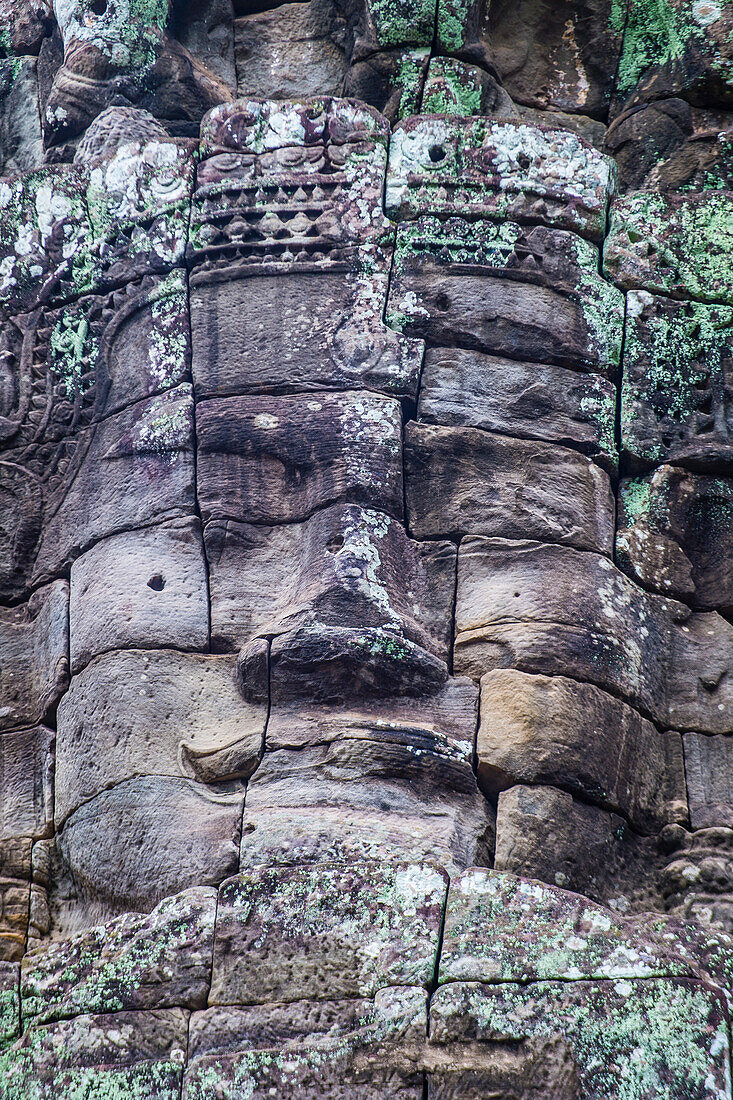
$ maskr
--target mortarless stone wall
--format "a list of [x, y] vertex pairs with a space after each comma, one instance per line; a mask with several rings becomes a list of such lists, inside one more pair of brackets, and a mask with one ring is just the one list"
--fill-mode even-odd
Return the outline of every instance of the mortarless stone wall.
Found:
[[246, 0], [0, 0], [0, 949], [0, 1100], [372, 1100], [732, 1100], [729, 1055], [733, 960], [733, 5], [719, 0], [309, 0], [277, 6]]

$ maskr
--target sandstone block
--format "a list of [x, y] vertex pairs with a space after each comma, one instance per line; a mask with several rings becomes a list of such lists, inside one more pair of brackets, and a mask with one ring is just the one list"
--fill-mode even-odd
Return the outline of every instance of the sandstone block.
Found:
[[99, 542], [79, 558], [72, 567], [70, 608], [72, 672], [77, 672], [99, 653], [120, 648], [173, 646], [182, 649], [205, 649], [208, 644], [208, 606], [205, 564], [198, 521], [191, 519], [119, 534]]
[[519, 785], [505, 790], [499, 796], [497, 808], [497, 836], [494, 865], [496, 869], [558, 885], [606, 904], [620, 912], [645, 911], [660, 907], [658, 884], [663, 861], [657, 838], [638, 837], [619, 815], [574, 799], [570, 794], [552, 787]]
[[29, 172], [42, 164], [43, 154], [37, 75], [37, 62], [35, 57], [26, 56], [17, 58], [3, 58], [0, 62], [0, 136], [2, 143], [0, 170], [4, 176]]
[[646, 979], [652, 977], [698, 977], [695, 963], [679, 945], [672, 934], [667, 940], [648, 924], [641, 928], [617, 912], [590, 901], [586, 897], [547, 884], [518, 877], [504, 871], [472, 868], [452, 879], [449, 890], [439, 976], [440, 984], [458, 981], [485, 982], [531, 982], [556, 979], [571, 981], [592, 980]]
[[22, 968], [21, 991], [23, 1017], [41, 1023], [95, 1012], [169, 1008], [175, 1006], [195, 1008], [205, 1005], [208, 989], [217, 894], [212, 888], [198, 887], [164, 900], [148, 915], [128, 913], [82, 932], [66, 940], [38, 948], [26, 956]]
[[235, 657], [201, 655], [163, 650], [110, 652], [94, 659], [72, 682], [58, 709], [56, 753], [56, 820], [60, 827], [71, 812], [109, 786], [140, 775], [187, 776], [205, 783], [247, 778], [257, 766], [262, 749], [267, 705], [246, 702], [238, 689]]
[[22, 593], [30, 580], [35, 584], [54, 578], [94, 541], [130, 527], [193, 512], [193, 403], [190, 386], [181, 386], [139, 403], [57, 442], [50, 440], [5, 452], [0, 467], [0, 479], [4, 493], [9, 500], [7, 532], [8, 556], [3, 561], [0, 585], [7, 595]]
[[[496, 986], [458, 982], [441, 988], [431, 1003], [431, 1042], [441, 1051], [453, 1044], [478, 1042], [490, 1061], [483, 1082], [486, 1091], [508, 1042], [520, 1046], [529, 1039], [555, 1039], [552, 1051], [555, 1074], [549, 1095], [558, 1098], [581, 1097], [585, 1100], [620, 1100], [628, 1087], [639, 1095], [671, 1100], [685, 1094], [720, 1089], [725, 1096], [727, 1073], [727, 1045], [723, 1003], [718, 992], [699, 983], [665, 979], [621, 980], [613, 983], [567, 982], [542, 982], [525, 986], [509, 983]], [[549, 1094], [538, 1089], [537, 1096]]]
[[364, 100], [373, 105], [391, 122], [417, 114], [430, 57], [430, 48], [426, 46], [407, 46], [381, 51], [354, 62], [350, 67], [344, 80], [343, 91], [345, 95]]
[[566, 548], [478, 537], [464, 539], [459, 555], [456, 623], [455, 666], [458, 673], [478, 675], [496, 668], [514, 667], [524, 672], [566, 676], [593, 684], [620, 696], [661, 724], [680, 730], [721, 733], [731, 730], [733, 704], [730, 671], [733, 642], [732, 625], [716, 613], [693, 613], [682, 604], [644, 592], [603, 557]]
[[424, 1044], [427, 1025], [425, 990], [414, 987], [389, 987], [378, 991], [373, 1000], [301, 1001], [243, 1008], [217, 1007], [191, 1017], [190, 1063], [186, 1074], [183, 1095], [187, 1100], [203, 1100], [213, 1085], [225, 1095], [244, 1094], [259, 1098], [272, 1095], [318, 1097], [344, 1094], [344, 1090], [372, 1100], [388, 1095], [403, 1100], [415, 1100], [422, 1095], [422, 1075], [415, 1064]]
[[0, 312], [5, 317], [33, 309], [41, 303], [66, 300], [76, 291], [72, 277], [72, 263], [90, 237], [91, 229], [84, 201], [84, 193], [88, 176], [84, 169], [65, 165], [56, 167], [45, 166], [25, 175], [3, 181], [0, 190], [0, 208], [3, 224], [0, 234], [0, 260], [3, 266], [0, 281]]
[[572, 448], [590, 456], [603, 468], [613, 472], [616, 460], [614, 435], [615, 389], [611, 382], [593, 374], [582, 374], [552, 365], [522, 363], [463, 349], [431, 348], [426, 353], [420, 388], [419, 418], [427, 423], [472, 427]]
[[263, 869], [239, 875], [222, 886], [218, 908], [211, 1004], [256, 1003], [269, 1000], [329, 999], [335, 996], [372, 996], [379, 987], [389, 985], [426, 985], [431, 979], [435, 964], [446, 885], [444, 875], [429, 864], [388, 867], [366, 863], [348, 868], [342, 865]]
[[627, 297], [627, 318], [622, 395], [621, 426], [623, 450], [631, 462], [648, 466], [659, 462], [692, 463], [700, 467], [730, 465], [732, 452], [730, 439], [733, 428], [726, 396], [730, 389], [733, 370], [733, 309], [726, 306], [715, 306], [657, 298], [645, 291], [630, 291]]
[[271, 656], [274, 680], [299, 692], [306, 682], [320, 699], [349, 689], [352, 674], [365, 690], [384, 690], [389, 681], [408, 689], [411, 675], [417, 677], [416, 691], [444, 682], [455, 569], [455, 550], [447, 543], [415, 543], [408, 540], [401, 525], [382, 513], [341, 504], [315, 514], [304, 523], [269, 527], [217, 522], [206, 524], [205, 538], [210, 574], [213, 646], [232, 650], [261, 637], [274, 638]]
[[496, 79], [480, 67], [455, 58], [447, 57], [431, 57], [421, 103], [421, 114], [447, 114], [461, 116], [483, 115], [500, 116], [504, 118], [518, 118], [517, 108]]
[[649, 190], [618, 198], [611, 208], [611, 222], [603, 253], [604, 273], [625, 290], [639, 289], [675, 297], [733, 304], [733, 263], [730, 258], [733, 247], [733, 199], [729, 194], [710, 191], [695, 195], [671, 195]]
[[427, 213], [481, 215], [542, 222], [598, 240], [604, 232], [607, 202], [615, 184], [613, 162], [573, 132], [510, 120], [441, 118], [428, 116], [408, 119], [397, 126], [391, 139], [386, 194], [386, 211], [392, 218], [405, 218]]
[[68, 684], [69, 587], [66, 582], [58, 581], [36, 591], [27, 603], [0, 611], [0, 649], [2, 653], [2, 671], [0, 675], [0, 730], [39, 723], [61, 695]]
[[238, 93], [244, 97], [254, 88], [265, 99], [286, 100], [290, 98], [339, 95], [349, 61], [330, 32], [336, 29], [331, 5], [308, 5], [305, 12], [291, 4], [284, 4], [277, 8], [248, 14], [237, 19], [235, 26], [235, 41]]
[[198, 460], [197, 465], [198, 495], [204, 519], [225, 517], [252, 523], [273, 524], [303, 520], [317, 510], [339, 501], [376, 507], [400, 519], [403, 507], [401, 465], [401, 409], [395, 400], [366, 393], [303, 397], [262, 397], [232, 398], [202, 402], [197, 411]]
[[721, 826], [733, 829], [733, 757], [730, 739], [723, 736], [704, 736], [694, 733], [684, 734], [685, 767], [692, 829], [706, 829]]
[[45, 1027], [30, 1027], [15, 1044], [0, 1055], [5, 1090], [8, 1097], [73, 1096], [154, 1096], [158, 1100], [179, 1100], [187, 1038], [187, 1016], [179, 1008], [166, 1011], [116, 1012], [106, 1015], [83, 1015]]
[[519, 440], [473, 428], [432, 426], [412, 422], [405, 428], [405, 468], [407, 509], [410, 531], [419, 539], [481, 534], [512, 538], [535, 538], [608, 554], [612, 551], [615, 505], [608, 475], [590, 460], [562, 447]]
[[525, 672], [568, 676], [620, 694], [647, 713], [662, 714], [665, 706], [664, 683], [670, 624], [660, 598], [647, 595], [604, 558], [562, 547], [475, 537], [463, 540], [459, 554], [455, 656], [456, 671], [466, 674], [480, 674], [496, 668], [513, 667]]
[[2, 876], [0, 880], [0, 961], [5, 962], [16, 962], [21, 960], [27, 948], [29, 924], [30, 888], [28, 881]]
[[414, 223], [401, 223], [396, 234], [395, 265], [386, 315], [389, 325], [409, 336], [423, 338], [433, 344], [465, 349], [613, 375], [619, 363], [623, 317], [622, 294], [598, 275], [598, 259], [595, 247], [574, 234], [540, 226], [524, 227], [515, 222], [471, 222], [454, 216], [444, 221], [432, 216], [422, 216]]
[[622, 568], [647, 588], [683, 599], [694, 607], [706, 610], [716, 609], [729, 614], [733, 607], [733, 585], [729, 565], [733, 552], [733, 479], [703, 476], [687, 470], [665, 465], [645, 477], [624, 479], [619, 486], [619, 515], [616, 539], [616, 556]]
[[285, 148], [328, 144], [341, 145], [363, 141], [375, 141], [387, 146], [389, 127], [385, 119], [375, 110], [362, 103], [327, 96], [291, 101], [261, 100], [249, 97], [215, 106], [204, 118], [201, 125], [201, 152], [204, 157], [222, 152], [258, 153]]
[[167, 895], [199, 885], [216, 885], [237, 869], [244, 793], [239, 785], [232, 784], [211, 788], [191, 780], [172, 777], [150, 776], [131, 779], [105, 791], [78, 808], [67, 820], [58, 842], [63, 859], [83, 897], [104, 903], [111, 911], [145, 910]]
[[[523, 0], [511, 7], [506, 4], [495, 5], [482, 16], [479, 6], [471, 6], [467, 20], [462, 7], [456, 0], [441, 0], [439, 20], [439, 37], [447, 51], [468, 50], [475, 56], [479, 52], [495, 69], [507, 92], [518, 102], [545, 109], [555, 107], [565, 111], [596, 115], [605, 113], [609, 103], [623, 39], [623, 17], [613, 6], [611, 0], [584, 0], [580, 5], [566, 2], [549, 8], [537, 0]], [[461, 21], [464, 30], [457, 31]]]
[[[685, 929], [691, 929], [692, 947], [710, 973], [728, 990], [732, 987], [728, 971], [731, 943], [730, 930], [733, 920], [733, 829], [722, 824], [689, 832], [677, 827], [664, 837], [668, 858], [660, 878], [660, 888], [666, 911], [676, 918], [670, 934], [683, 935]], [[705, 806], [701, 801], [705, 793], [693, 755], [691, 773], [691, 802], [698, 821], [724, 817], [712, 806]], [[677, 924], [682, 926], [682, 934], [677, 929]]]
[[652, 189], [671, 194], [680, 191], [731, 190], [733, 183], [733, 165], [728, 137], [732, 117], [730, 111], [692, 105], [684, 99], [674, 97], [638, 105], [616, 117], [608, 129], [605, 145], [606, 151], [614, 156], [619, 168], [620, 187], [622, 191]]
[[0, 737], [0, 840], [11, 840], [16, 837], [40, 838], [48, 835], [51, 829], [53, 815], [54, 733], [43, 725], [32, 729], [3, 733]]
[[733, 17], [725, 6], [697, 7], [686, 0], [670, 0], [662, 17], [652, 18], [642, 0], [632, 0], [628, 7], [623, 44], [615, 83], [613, 111], [617, 112], [623, 107], [632, 107], [644, 102], [677, 95], [694, 103], [707, 100], [728, 105], [731, 101], [730, 72], [733, 51], [731, 44]]
[[516, 784], [550, 784], [624, 815], [640, 833], [652, 832], [670, 820], [686, 820], [687, 808], [681, 738], [675, 733], [660, 734], [652, 723], [618, 699], [593, 686], [563, 677], [534, 676], [511, 669], [498, 669], [481, 677], [480, 723], [477, 741], [478, 775], [483, 788], [491, 795]]

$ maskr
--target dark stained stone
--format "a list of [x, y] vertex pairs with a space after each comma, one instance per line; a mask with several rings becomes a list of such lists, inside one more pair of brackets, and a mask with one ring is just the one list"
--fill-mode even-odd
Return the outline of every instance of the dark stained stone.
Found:
[[197, 409], [198, 459], [197, 463], [198, 497], [204, 519], [227, 518], [256, 524], [272, 524], [303, 520], [317, 510], [338, 501], [375, 507], [401, 519], [403, 504], [401, 458], [401, 410], [396, 400], [365, 393], [333, 395], [231, 398], [202, 402]]
[[730, 739], [723, 736], [706, 736], [687, 732], [684, 736], [685, 768], [690, 809], [690, 822], [692, 829], [707, 829], [722, 826], [733, 829], [733, 757]]

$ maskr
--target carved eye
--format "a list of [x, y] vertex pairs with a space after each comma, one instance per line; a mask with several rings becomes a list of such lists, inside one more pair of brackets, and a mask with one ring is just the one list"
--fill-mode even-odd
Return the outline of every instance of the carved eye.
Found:
[[428, 153], [430, 159], [432, 163], [439, 163], [444, 160], [447, 154], [445, 148], [439, 145], [434, 145], [429, 148]]
[[98, 17], [104, 16], [107, 12], [108, 8], [108, 4], [107, 0], [93, 0], [90, 6], [90, 10], [92, 14]]

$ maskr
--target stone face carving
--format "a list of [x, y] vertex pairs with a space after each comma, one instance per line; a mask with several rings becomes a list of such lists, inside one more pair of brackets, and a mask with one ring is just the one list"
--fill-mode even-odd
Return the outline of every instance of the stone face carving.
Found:
[[733, 816], [728, 762], [733, 716], [730, 561], [731, 87], [729, 12], [709, 0], [504, 2], [310, 0], [273, 8], [250, 0], [59, 0], [43, 9], [0, 3], [0, 429], [0, 1077], [9, 1096], [344, 1097], [661, 1100], [728, 1096], [728, 1014], [733, 996]]

